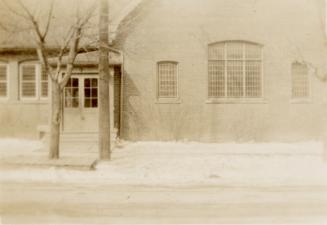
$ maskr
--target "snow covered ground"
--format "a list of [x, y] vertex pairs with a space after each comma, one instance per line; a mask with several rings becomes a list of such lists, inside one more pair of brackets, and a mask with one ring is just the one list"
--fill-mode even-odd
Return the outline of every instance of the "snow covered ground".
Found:
[[[0, 171], [0, 181], [19, 181], [30, 180], [37, 181], [62, 182], [124, 184], [147, 185], [165, 185], [169, 186], [182, 185], [236, 185], [255, 186], [268, 185], [287, 186], [291, 185], [304, 186], [314, 186], [327, 185], [327, 164], [323, 159], [323, 144], [319, 142], [289, 143], [250, 143], [238, 144], [234, 143], [210, 144], [187, 142], [138, 142], [134, 143], [122, 142], [113, 152], [111, 162], [99, 162], [95, 171], [83, 171], [49, 168], [29, 168], [5, 169]], [[36, 141], [18, 140], [8, 140], [0, 140], [0, 157], [13, 154], [19, 154], [23, 155], [28, 153], [35, 154], [42, 150], [42, 143]]]

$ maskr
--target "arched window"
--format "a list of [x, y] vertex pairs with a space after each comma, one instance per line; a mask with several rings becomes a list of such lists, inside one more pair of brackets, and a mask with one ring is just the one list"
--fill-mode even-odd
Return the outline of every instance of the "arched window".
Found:
[[163, 99], [167, 98], [169, 99], [178, 97], [178, 79], [177, 62], [163, 61], [157, 63], [157, 95], [158, 99]]
[[208, 98], [258, 98], [262, 97], [262, 54], [262, 46], [257, 44], [241, 41], [227, 41], [216, 43], [209, 45], [208, 66]]
[[307, 65], [302, 63], [297, 62], [293, 62], [295, 63], [292, 63], [292, 98], [295, 99], [301, 99], [308, 98], [309, 96], [309, 82], [308, 69]]

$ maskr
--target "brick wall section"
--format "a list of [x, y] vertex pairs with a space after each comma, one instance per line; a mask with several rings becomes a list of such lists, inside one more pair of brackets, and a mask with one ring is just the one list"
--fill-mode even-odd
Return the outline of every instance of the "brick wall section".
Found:
[[[117, 44], [124, 52], [124, 76], [123, 137], [132, 140], [180, 140], [184, 139], [198, 141], [270, 141], [274, 140], [291, 141], [320, 138], [325, 129], [323, 119], [326, 115], [326, 83], [322, 83], [317, 77], [313, 69], [310, 73], [312, 95], [309, 103], [295, 104], [291, 102], [291, 65], [293, 61], [306, 61], [315, 67], [319, 76], [327, 72], [326, 61], [327, 57], [321, 10], [321, 1], [293, 0], [264, 0], [260, 1], [250, 0], [207, 0], [197, 1], [181, 0], [175, 1], [151, 0], [145, 2], [129, 20], [119, 28], [123, 31], [117, 37]], [[207, 104], [207, 44], [225, 40], [245, 40], [263, 44], [264, 88], [265, 101], [253, 104]], [[159, 104], [156, 99], [156, 63], [163, 60], [177, 61], [179, 65], [181, 104]]]

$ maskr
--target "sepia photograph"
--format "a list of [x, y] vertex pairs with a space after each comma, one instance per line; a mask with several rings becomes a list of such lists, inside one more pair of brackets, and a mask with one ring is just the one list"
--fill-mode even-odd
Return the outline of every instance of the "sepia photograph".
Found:
[[327, 224], [327, 0], [0, 0], [0, 224], [60, 225], [125, 224], [209, 224], [230, 225], [253, 224], [260, 225]]

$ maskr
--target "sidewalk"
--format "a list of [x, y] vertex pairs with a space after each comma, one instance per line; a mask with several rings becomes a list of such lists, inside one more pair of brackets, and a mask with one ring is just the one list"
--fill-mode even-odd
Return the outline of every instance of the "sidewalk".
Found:
[[[96, 162], [97, 158], [97, 143], [87, 142], [81, 144], [74, 142], [67, 142], [61, 143], [60, 158], [57, 160], [50, 160], [48, 157], [48, 151], [44, 143], [37, 141], [21, 140], [17, 141], [10, 139], [5, 139], [0, 141], [0, 148], [2, 148], [0, 152], [0, 164], [2, 168], [12, 169], [16, 169], [22, 167], [48, 168], [52, 167], [61, 168], [75, 169], [82, 170], [90, 170], [95, 169]], [[17, 146], [22, 146], [20, 148]]]
[[[14, 167], [5, 171], [0, 171], [0, 180], [15, 181], [29, 180], [38, 181], [65, 182], [71, 183], [86, 184], [91, 183], [101, 185], [105, 184], [156, 185], [166, 186], [195, 185], [204, 186], [208, 185], [233, 186], [327, 186], [327, 163], [323, 161], [323, 145], [318, 142], [290, 143], [250, 143], [238, 144], [234, 143], [212, 144], [185, 142], [141, 142], [131, 143], [125, 142], [113, 150], [111, 160], [107, 162], [98, 162], [95, 170], [89, 171], [67, 170], [65, 166], [54, 168], [48, 164], [48, 169], [38, 169], [34, 167], [28, 167], [21, 169]], [[73, 157], [75, 161], [82, 162], [81, 158], [93, 159], [86, 163], [91, 167], [92, 162], [97, 158], [96, 144], [76, 143], [71, 143], [64, 147], [60, 161], [71, 164], [69, 157]], [[31, 159], [31, 155], [40, 153], [40, 148], [30, 154], [26, 151], [20, 154], [24, 149], [16, 149], [16, 154], [11, 157], [20, 158], [25, 162]], [[11, 159], [7, 153], [3, 160]], [[46, 151], [42, 151], [43, 156], [46, 157]], [[40, 161], [34, 164], [42, 164]]]

